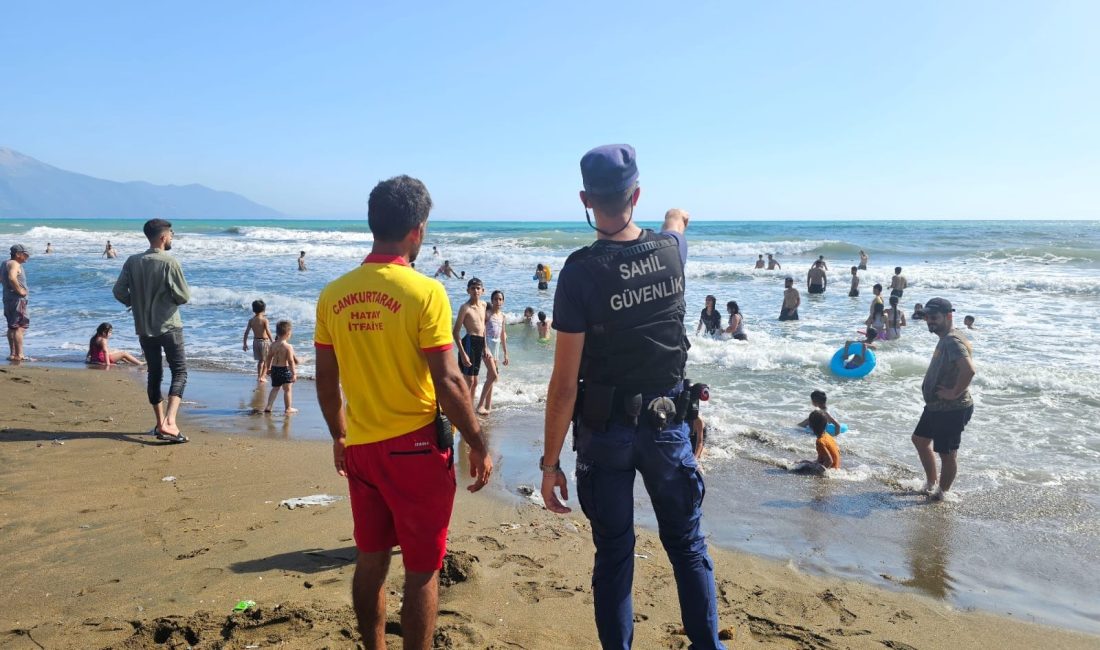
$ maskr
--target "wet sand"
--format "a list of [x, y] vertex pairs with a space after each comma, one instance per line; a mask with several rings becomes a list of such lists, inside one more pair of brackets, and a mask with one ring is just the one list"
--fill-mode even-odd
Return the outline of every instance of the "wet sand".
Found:
[[[279, 440], [281, 421], [241, 417], [218, 430], [205, 426], [201, 407], [183, 419], [191, 444], [166, 445], [145, 434], [151, 424], [144, 393], [133, 371], [0, 367], [0, 392], [5, 400], [0, 451], [0, 646], [15, 648], [136, 648], [355, 647], [349, 588], [354, 551], [348, 502], [290, 510], [278, 504], [284, 499], [315, 494], [346, 495], [346, 484], [332, 471], [329, 446], [310, 440]], [[526, 459], [518, 451], [501, 462], [502, 476], [495, 493], [458, 493], [442, 592], [437, 648], [595, 648], [589, 580], [593, 551], [583, 516], [557, 517], [505, 490], [518, 488]], [[718, 580], [721, 623], [733, 647], [889, 648], [1096, 648], [1100, 638], [986, 614], [959, 612], [933, 598], [805, 574], [792, 566], [712, 547]], [[635, 590], [636, 648], [684, 648], [671, 570], [653, 533], [639, 535]], [[400, 647], [397, 597], [388, 602], [389, 647]], [[230, 612], [239, 599], [256, 600], [256, 607], [242, 614]], [[398, 594], [402, 574], [397, 561], [389, 585]]]

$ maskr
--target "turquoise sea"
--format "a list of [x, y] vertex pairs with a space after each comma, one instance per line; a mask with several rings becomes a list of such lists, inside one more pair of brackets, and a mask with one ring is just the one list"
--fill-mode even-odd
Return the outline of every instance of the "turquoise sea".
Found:
[[[963, 607], [975, 606], [1100, 633], [1100, 580], [1093, 568], [1100, 549], [1100, 339], [1088, 333], [1100, 319], [1100, 221], [710, 222], [695, 220], [688, 230], [689, 377], [711, 383], [713, 397], [703, 412], [712, 425], [707, 469], [707, 521], [715, 542], [793, 562], [797, 567], [921, 591]], [[251, 390], [252, 357], [241, 350], [241, 336], [254, 298], [265, 299], [271, 320], [289, 318], [295, 324], [295, 343], [311, 376], [314, 301], [323, 284], [356, 266], [372, 245], [366, 221], [247, 221], [176, 221], [174, 250], [193, 289], [193, 302], [182, 309], [190, 362], [212, 373], [194, 373], [188, 391], [192, 413], [216, 413], [226, 427], [250, 428], [246, 397], [239, 405], [212, 404], [239, 381], [241, 396]], [[919, 464], [908, 438], [921, 411], [920, 383], [937, 339], [918, 323], [909, 324], [900, 340], [882, 344], [877, 369], [864, 380], [839, 380], [827, 370], [832, 353], [863, 326], [873, 283], [887, 284], [897, 265], [911, 284], [902, 301], [909, 314], [914, 304], [940, 295], [978, 323], [971, 333], [978, 373], [972, 389], [977, 409], [964, 437], [954, 499], [940, 506], [925, 506], [910, 490], [920, 483]], [[77, 362], [99, 321], [115, 323], [114, 347], [138, 351], [127, 313], [109, 293], [125, 256], [145, 249], [139, 221], [81, 220], [21, 221], [0, 221], [0, 243], [24, 243], [34, 254], [28, 264], [32, 326], [26, 337], [27, 352], [41, 362]], [[443, 260], [507, 294], [505, 309], [514, 323], [527, 305], [552, 314], [553, 290], [538, 292], [531, 276], [539, 261], [557, 270], [571, 251], [593, 240], [584, 222], [432, 222], [417, 267], [430, 275]], [[509, 328], [511, 360], [495, 393], [494, 446], [503, 459], [528, 457], [541, 441], [541, 408], [553, 352], [517, 323]], [[827, 390], [830, 404], [851, 430], [839, 437], [845, 467], [819, 482], [787, 474], [786, 466], [813, 453], [813, 439], [792, 426], [808, 412], [810, 390]], [[746, 319], [748, 342], [716, 340], [694, 335], [696, 319], [706, 294], [738, 302]], [[829, 264], [830, 289], [822, 296], [804, 295], [798, 323], [777, 322], [784, 278], [789, 272], [804, 291], [807, 267], [821, 254]], [[298, 394], [302, 417], [286, 428], [296, 437], [327, 439], [307, 389]], [[871, 256], [858, 298], [848, 298], [848, 278], [861, 248]], [[753, 261], [759, 253], [775, 253], [782, 271], [753, 270]], [[517, 483], [537, 478], [516, 462], [503, 479]], [[465, 297], [465, 282], [445, 281], [455, 308]], [[101, 257], [107, 239], [120, 251], [118, 260]], [[308, 272], [296, 272], [298, 251], [307, 251]]]

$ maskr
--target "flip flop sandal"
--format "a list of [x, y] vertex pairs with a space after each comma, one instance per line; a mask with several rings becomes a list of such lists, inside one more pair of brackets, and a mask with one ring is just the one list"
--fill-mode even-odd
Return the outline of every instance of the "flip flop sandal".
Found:
[[155, 437], [159, 440], [174, 443], [185, 443], [190, 440], [182, 434], [176, 435], [166, 434], [158, 430]]

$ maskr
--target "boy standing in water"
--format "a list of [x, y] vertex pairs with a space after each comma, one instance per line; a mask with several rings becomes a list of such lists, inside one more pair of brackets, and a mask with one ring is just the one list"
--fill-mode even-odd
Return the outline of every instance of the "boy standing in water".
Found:
[[[487, 305], [479, 299], [485, 290], [480, 279], [475, 277], [468, 280], [467, 289], [469, 300], [460, 306], [453, 329], [452, 335], [458, 347], [460, 370], [465, 377], [470, 394], [471, 404], [475, 398], [481, 364], [485, 349], [485, 328]], [[459, 339], [460, 330], [465, 327], [466, 335]]]
[[293, 348], [289, 342], [292, 331], [292, 323], [287, 320], [280, 320], [276, 326], [276, 342], [271, 344], [264, 365], [271, 375], [272, 385], [264, 413], [271, 413], [274, 401], [281, 388], [284, 394], [285, 415], [289, 415], [299, 411], [292, 407], [292, 385], [296, 380], [296, 359]]
[[785, 280], [785, 287], [782, 307], [778, 320], [782, 321], [799, 320], [799, 318], [797, 310], [800, 304], [800, 295], [798, 290], [794, 286], [794, 279], [789, 276]]
[[268, 319], [266, 317], [266, 303], [262, 300], [256, 300], [251, 303], [254, 315], [247, 323], [244, 332], [242, 344], [242, 349], [247, 352], [249, 332], [253, 333], [253, 356], [257, 364], [257, 380], [261, 383], [266, 381], [263, 369], [271, 342], [271, 336]]
[[[840, 425], [833, 415], [829, 413], [827, 405], [827, 395], [824, 391], [818, 390], [811, 391], [810, 397], [814, 412], [819, 412], [823, 414], [827, 423], [833, 424], [834, 430], [839, 433], [840, 429]], [[810, 417], [808, 417], [797, 425], [799, 428], [810, 426]]]
[[860, 279], [858, 275], [858, 267], [852, 265], [851, 272], [852, 279], [849, 293], [849, 297], [859, 297], [859, 289]]

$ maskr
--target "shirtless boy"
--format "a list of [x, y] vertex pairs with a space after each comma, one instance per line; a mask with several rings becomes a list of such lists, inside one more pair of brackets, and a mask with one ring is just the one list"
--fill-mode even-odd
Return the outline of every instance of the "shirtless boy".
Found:
[[242, 344], [242, 349], [247, 352], [249, 334], [253, 333], [253, 357], [256, 362], [257, 378], [258, 382], [265, 382], [266, 378], [263, 372], [263, 368], [272, 339], [269, 327], [269, 322], [266, 316], [266, 303], [262, 300], [256, 300], [251, 303], [254, 315], [247, 323], [244, 332]]
[[276, 340], [270, 347], [265, 362], [265, 368], [271, 373], [272, 385], [264, 412], [271, 413], [273, 404], [278, 393], [282, 389], [284, 396], [285, 415], [290, 415], [299, 411], [292, 407], [292, 385], [296, 380], [296, 366], [297, 362], [292, 345], [288, 342], [292, 332], [292, 323], [287, 320], [280, 320], [276, 326]]
[[821, 294], [825, 292], [827, 284], [827, 276], [823, 260], [818, 260], [812, 265], [807, 274], [807, 289], [810, 294]]
[[800, 304], [800, 294], [798, 290], [794, 288], [794, 279], [788, 276], [785, 280], [785, 288], [783, 302], [779, 319], [780, 321], [799, 320], [799, 318], [797, 310]]
[[433, 277], [438, 277], [442, 275], [446, 278], [456, 278], [458, 277], [455, 271], [451, 266], [449, 260], [444, 260], [443, 264], [438, 268]]
[[765, 261], [762, 253], [758, 258], [755, 263], [754, 269], [765, 269]]
[[895, 267], [894, 271], [895, 275], [892, 277], [890, 286], [891, 290], [891, 296], [901, 298], [905, 289], [907, 288], [907, 280], [902, 274], [902, 267]]
[[851, 270], [852, 279], [849, 293], [849, 297], [859, 297], [859, 292], [858, 288], [860, 283], [860, 279], [858, 275], [858, 268], [852, 265]]
[[768, 253], [767, 256], [768, 265], [767, 270], [773, 270], [782, 268], [778, 261], [774, 259], [773, 254]]
[[[480, 279], [474, 277], [467, 282], [467, 290], [470, 299], [460, 306], [453, 329], [452, 334], [458, 348], [460, 369], [466, 380], [470, 393], [471, 405], [475, 397], [481, 364], [485, 349], [485, 340], [487, 304], [480, 299], [484, 292], [484, 287]], [[466, 331], [466, 336], [458, 337], [463, 326]]]

